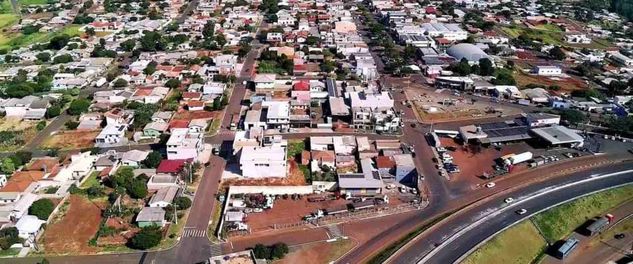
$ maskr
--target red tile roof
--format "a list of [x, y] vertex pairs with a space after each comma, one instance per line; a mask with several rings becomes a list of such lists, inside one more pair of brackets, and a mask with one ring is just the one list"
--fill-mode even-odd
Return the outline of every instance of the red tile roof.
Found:
[[169, 127], [170, 129], [175, 128], [188, 128], [189, 124], [189, 120], [178, 119], [174, 119], [176, 120], [173, 120], [169, 123]]
[[295, 83], [293, 87], [295, 91], [309, 91], [310, 89], [310, 84], [306, 81], [301, 81], [297, 83]]
[[377, 168], [392, 168], [396, 165], [395, 163], [390, 157], [386, 156], [379, 156], [377, 157], [376, 158], [376, 164]]
[[180, 172], [184, 167], [187, 160], [181, 159], [177, 160], [162, 160], [157, 169], [156, 170], [157, 173], [169, 173], [174, 174]]

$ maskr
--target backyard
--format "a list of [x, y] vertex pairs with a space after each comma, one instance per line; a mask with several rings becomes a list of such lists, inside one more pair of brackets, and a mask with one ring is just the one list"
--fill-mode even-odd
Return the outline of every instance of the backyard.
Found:
[[[32, 44], [46, 42], [50, 41], [53, 37], [65, 34], [72, 37], [76, 36], [80, 36], [80, 30], [81, 25], [68, 25], [56, 31], [52, 32], [38, 32], [26, 35], [20, 32], [8, 32], [7, 29], [18, 21], [16, 16], [14, 21], [9, 24], [4, 21], [0, 22], [0, 28], [3, 32], [0, 32], [0, 49], [8, 49], [10, 48], [27, 46]], [[15, 15], [9, 14], [3, 14], [0, 16], [7, 16], [10, 22]]]

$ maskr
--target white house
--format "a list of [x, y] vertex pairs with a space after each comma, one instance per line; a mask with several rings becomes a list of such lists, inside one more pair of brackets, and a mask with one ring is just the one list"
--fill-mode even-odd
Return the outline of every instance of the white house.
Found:
[[562, 74], [562, 70], [560, 67], [556, 66], [535, 66], [532, 71], [535, 74], [542, 76], [557, 76]]
[[254, 77], [253, 81], [255, 85], [256, 90], [270, 90], [274, 89], [275, 86], [276, 76], [275, 74], [258, 74]]
[[36, 216], [30, 215], [25, 215], [16, 222], [15, 226], [18, 230], [18, 236], [24, 239], [27, 243], [32, 245], [36, 238], [42, 226], [47, 221], [39, 220]]
[[107, 125], [97, 136], [95, 139], [95, 143], [100, 144], [116, 144], [122, 142], [125, 137], [125, 132], [128, 126], [122, 125]]
[[169, 139], [166, 144], [167, 146], [167, 156], [169, 160], [182, 159], [197, 159], [198, 155], [204, 148], [203, 143], [203, 139], [202, 134], [191, 133], [186, 129], [174, 129]]
[[61, 168], [58, 172], [53, 179], [58, 182], [65, 182], [69, 180], [79, 180], [83, 178], [88, 175], [92, 171], [93, 165], [96, 161], [98, 157], [89, 153], [91, 152], [85, 152], [76, 154], [70, 156], [71, 163]]
[[566, 34], [564, 38], [567, 43], [574, 44], [589, 44], [593, 41], [585, 34], [581, 33], [568, 33], [570, 34]]
[[241, 151], [240, 158], [240, 168], [242, 172], [242, 176], [248, 178], [281, 177], [286, 177], [287, 169], [286, 148], [278, 146], [257, 147], [251, 146], [244, 146]]
[[144, 160], [146, 159], [149, 154], [149, 151], [134, 150], [130, 150], [124, 153], [123, 153], [121, 158], [121, 162], [124, 166], [139, 167]]
[[148, 203], [149, 207], [159, 207], [163, 208], [166, 207], [171, 204], [177, 195], [179, 191], [179, 187], [169, 186], [171, 187], [167, 187], [159, 189], [152, 197]]

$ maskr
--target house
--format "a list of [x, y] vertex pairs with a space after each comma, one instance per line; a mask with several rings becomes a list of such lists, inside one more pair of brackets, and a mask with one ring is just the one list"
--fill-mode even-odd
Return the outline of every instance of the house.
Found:
[[374, 130], [377, 132], [396, 132], [400, 127], [400, 119], [397, 114], [397, 112], [393, 109], [394, 101], [390, 94], [386, 92], [370, 94], [363, 92], [352, 92], [347, 94], [350, 99], [352, 111], [352, 127], [356, 129], [370, 131]]
[[114, 155], [110, 154], [106, 154], [101, 156], [96, 160], [94, 164], [95, 170], [100, 171], [104, 170], [108, 168], [115, 168], [119, 166], [119, 159]]
[[46, 173], [42, 171], [17, 171], [13, 173], [13, 174], [7, 182], [5, 186], [0, 189], [0, 192], [23, 192], [29, 188], [32, 184], [36, 184], [38, 181], [43, 179]]
[[124, 166], [139, 167], [144, 160], [146, 159], [149, 154], [149, 151], [134, 150], [130, 150], [122, 154], [121, 159], [121, 164]]
[[167, 187], [159, 189], [152, 197], [149, 202], [149, 207], [159, 207], [163, 208], [168, 206], [168, 205], [172, 204], [173, 201], [178, 194], [180, 189], [179, 187], [169, 186], [171, 187]]
[[97, 136], [95, 139], [95, 143], [103, 145], [111, 145], [123, 142], [126, 138], [125, 137], [125, 133], [127, 129], [127, 125], [107, 125]]
[[219, 82], [206, 82], [202, 87], [202, 93], [205, 95], [221, 95], [223, 94], [226, 87], [226, 84]]
[[188, 127], [188, 129], [189, 133], [193, 134], [197, 134], [204, 133], [205, 129], [206, 129], [208, 124], [208, 120], [204, 119], [192, 119], [189, 124]]
[[179, 181], [178, 176], [172, 174], [160, 173], [154, 173], [150, 178], [147, 183], [147, 186], [148, 190], [159, 190], [164, 188], [175, 187], [179, 187]]
[[244, 146], [241, 151], [239, 161], [243, 177], [250, 178], [279, 177], [286, 177], [287, 169], [286, 148], [278, 146], [255, 147], [253, 146]]
[[417, 182], [417, 176], [418, 176], [417, 172], [412, 155], [410, 154], [401, 154], [397, 155], [393, 155], [392, 157], [394, 161], [396, 167], [395, 174], [395, 180], [400, 183], [412, 186], [415, 186]]
[[564, 38], [567, 43], [574, 44], [591, 44], [592, 40], [585, 34], [576, 32], [574, 33], [569, 33], [565, 34]]
[[271, 90], [275, 88], [276, 75], [274, 74], [258, 74], [254, 77], [253, 81], [255, 85], [255, 89], [258, 90]]
[[60, 183], [64, 183], [70, 181], [79, 181], [90, 174], [92, 171], [93, 166], [97, 160], [97, 156], [91, 155], [89, 151], [85, 152], [74, 154], [65, 160], [59, 169], [57, 173], [52, 173], [47, 177]]
[[187, 130], [181, 129], [176, 129], [171, 132], [172, 133], [169, 139], [166, 144], [167, 146], [167, 156], [169, 160], [176, 160], [197, 159], [199, 153], [204, 149], [203, 142], [203, 134], [191, 133]]
[[3, 205], [16, 202], [22, 195], [22, 193], [20, 192], [0, 192], [0, 205]]
[[167, 222], [165, 219], [165, 215], [166, 213], [164, 209], [159, 207], [144, 207], [139, 213], [136, 218], [137, 225], [141, 228], [145, 227], [154, 226], [163, 227]]
[[562, 74], [562, 70], [560, 67], [556, 66], [535, 66], [532, 70], [533, 73], [542, 76], [557, 76]]
[[156, 173], [175, 174], [173, 175], [177, 174], [182, 171], [187, 162], [191, 162], [187, 160], [170, 160], [166, 159], [168, 160], [162, 160], [156, 170]]
[[157, 138], [161, 136], [167, 129], [169, 125], [169, 124], [163, 121], [153, 121], [155, 122], [148, 123], [143, 129], [143, 136], [149, 137], [152, 138]]
[[49, 101], [35, 96], [28, 96], [21, 98], [14, 98], [4, 101], [0, 106], [0, 110], [4, 110], [5, 117], [13, 117], [20, 118], [28, 120], [40, 120], [44, 118], [47, 109], [50, 105]]
[[263, 101], [261, 105], [262, 105], [262, 114], [265, 118], [268, 129], [276, 129], [285, 130], [290, 127], [290, 104], [286, 101]]
[[269, 32], [266, 37], [266, 41], [271, 43], [282, 42], [283, 40], [283, 34], [278, 32]]
[[349, 193], [353, 195], [370, 195], [379, 194], [382, 192], [383, 182], [378, 170], [374, 169], [372, 159], [361, 159], [361, 173], [344, 173], [338, 174], [338, 178], [339, 188], [341, 193]]
[[322, 166], [326, 166], [332, 168], [336, 168], [335, 164], [336, 160], [336, 154], [332, 151], [326, 151], [314, 150], [316, 151], [311, 151], [311, 160], [312, 158], [311, 167], [311, 171], [320, 171]]
[[152, 122], [157, 122], [168, 123], [171, 118], [173, 114], [173, 112], [171, 111], [162, 111], [158, 112], [155, 112], [152, 116]]
[[26, 244], [34, 245], [36, 238], [46, 221], [41, 220], [37, 217], [32, 215], [26, 215], [20, 218], [15, 225], [18, 230], [18, 236], [25, 240]]

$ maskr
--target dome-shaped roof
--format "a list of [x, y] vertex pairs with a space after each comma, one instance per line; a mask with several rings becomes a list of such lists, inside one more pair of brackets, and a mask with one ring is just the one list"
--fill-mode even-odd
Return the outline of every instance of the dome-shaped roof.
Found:
[[472, 44], [466, 43], [461, 43], [451, 47], [447, 50], [447, 54], [455, 58], [459, 61], [465, 58], [471, 62], [477, 62], [481, 59], [490, 57], [482, 50], [478, 47]]

